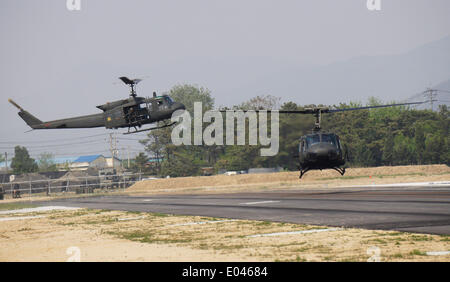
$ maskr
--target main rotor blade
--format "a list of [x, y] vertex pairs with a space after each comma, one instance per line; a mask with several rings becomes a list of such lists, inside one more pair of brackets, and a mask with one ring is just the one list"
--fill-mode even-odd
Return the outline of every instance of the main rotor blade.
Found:
[[127, 77], [119, 77], [120, 80], [126, 84], [131, 85], [135, 85], [142, 81], [143, 80], [142, 78], [134, 79], [130, 79]]
[[341, 112], [348, 111], [359, 110], [375, 108], [381, 108], [398, 106], [415, 105], [426, 103], [428, 103], [425, 101], [423, 102], [417, 102], [403, 103], [384, 105], [371, 106], [361, 107], [350, 108], [336, 109], [330, 109], [323, 112], [327, 112], [332, 113], [335, 112]]
[[299, 114], [310, 114], [316, 112], [312, 109], [302, 110], [262, 110], [252, 110], [254, 109], [248, 110], [242, 110], [239, 109], [235, 110], [217, 110], [217, 111], [222, 113], [231, 112], [241, 111], [244, 112], [257, 112], [255, 113], [264, 112], [277, 112], [283, 114], [292, 114], [290, 113]]
[[126, 84], [133, 84], [133, 80], [132, 80], [127, 77], [119, 77], [120, 81], [121, 80]]
[[[324, 113], [330, 113], [348, 111], [368, 109], [375, 108], [379, 108], [399, 106], [414, 105], [416, 105], [426, 103], [429, 101], [425, 101], [423, 102], [417, 102], [403, 103], [383, 105], [371, 106], [359, 107], [339, 109], [331, 109], [327, 107], [322, 107], [306, 108], [302, 110], [279, 110], [278, 109], [278, 113], [283, 114], [318, 114], [319, 112]], [[252, 111], [257, 113], [261, 111], [272, 112], [277, 110], [242, 110], [243, 112], [247, 112]], [[224, 113], [229, 112], [234, 112], [239, 110], [217, 110], [220, 112]]]

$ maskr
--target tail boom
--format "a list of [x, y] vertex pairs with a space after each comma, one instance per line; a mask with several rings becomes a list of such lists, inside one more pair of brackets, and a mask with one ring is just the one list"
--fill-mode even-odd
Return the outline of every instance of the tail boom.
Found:
[[71, 128], [86, 128], [101, 127], [105, 126], [104, 117], [103, 113], [63, 119], [44, 122], [40, 120], [21, 107], [16, 103], [12, 99], [7, 100], [13, 105], [20, 110], [17, 114], [33, 129], [48, 129]]
[[9, 102], [21, 111], [17, 113], [31, 128], [35, 129], [42, 128], [41, 126], [43, 122], [25, 110], [12, 100], [13, 99], [8, 99]]

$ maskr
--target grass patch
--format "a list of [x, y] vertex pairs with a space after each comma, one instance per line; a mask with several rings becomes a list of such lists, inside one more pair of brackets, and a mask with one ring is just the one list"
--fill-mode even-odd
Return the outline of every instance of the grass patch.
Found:
[[123, 239], [125, 239], [133, 241], [137, 241], [143, 243], [165, 243], [169, 244], [182, 243], [188, 243], [194, 241], [191, 239], [175, 239], [159, 237], [162, 234], [155, 234], [148, 231], [142, 231], [138, 230], [140, 231], [126, 232], [106, 232], [107, 234], [117, 236]]
[[82, 216], [92, 213], [92, 211], [88, 210], [82, 210], [75, 212], [69, 215], [72, 216]]
[[138, 215], [139, 215], [143, 212], [137, 211], [127, 211], [127, 214]]
[[157, 217], [168, 217], [172, 215], [161, 213], [151, 213], [152, 216]]
[[389, 257], [396, 259], [402, 259], [406, 257], [404, 255], [400, 253], [397, 253], [392, 255]]
[[300, 252], [301, 253], [307, 251], [311, 249], [311, 247], [303, 247], [301, 248], [295, 249], [292, 251], [296, 252]]
[[434, 239], [430, 236], [422, 235], [413, 235], [408, 238], [412, 240], [413, 241], [419, 242], [422, 241], [431, 241]]
[[215, 250], [236, 250], [246, 248], [246, 246], [241, 244], [231, 245], [233, 244], [228, 245], [221, 244], [213, 246], [214, 251]]
[[298, 262], [305, 262], [308, 261], [304, 258], [301, 258], [301, 257], [297, 255], [295, 261]]
[[65, 226], [74, 226], [75, 224], [75, 222], [66, 222], [68, 223], [62, 222], [58, 222], [58, 224]]
[[[365, 178], [369, 178], [371, 177], [376, 178], [393, 177], [412, 176], [426, 176], [427, 174], [419, 172], [417, 173], [395, 174], [390, 174], [370, 175], [351, 176], [331, 177], [321, 178], [321, 180], [348, 180]], [[443, 173], [446, 174], [448, 173]]]
[[361, 176], [347, 176], [333, 177], [329, 177], [321, 178], [321, 180], [349, 180], [354, 179], [367, 178], [370, 176], [368, 175], [363, 175]]
[[376, 243], [383, 244], [387, 244], [387, 241], [386, 241], [382, 239], [376, 238], [377, 239], [373, 239], [366, 242], [367, 243]]
[[263, 222], [259, 222], [255, 225], [260, 226], [268, 226], [272, 225], [272, 222], [266, 221], [261, 221]]
[[27, 203], [3, 203], [5, 204], [0, 204], [0, 210], [12, 210], [28, 208], [34, 208], [38, 207], [38, 205]]
[[110, 219], [102, 220], [92, 220], [81, 223], [83, 224], [93, 225], [98, 224], [111, 224], [117, 222], [115, 219], [109, 218]]
[[410, 255], [425, 256], [426, 256], [426, 253], [416, 249], [412, 251], [411, 250]]

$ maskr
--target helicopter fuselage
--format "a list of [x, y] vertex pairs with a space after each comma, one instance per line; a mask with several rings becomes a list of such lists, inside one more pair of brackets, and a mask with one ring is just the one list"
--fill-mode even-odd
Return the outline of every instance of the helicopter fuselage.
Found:
[[132, 97], [97, 106], [103, 113], [94, 114], [43, 122], [38, 119], [23, 109], [12, 100], [9, 101], [20, 110], [19, 115], [32, 129], [50, 129], [73, 128], [84, 128], [105, 127], [109, 129], [140, 127], [143, 125], [153, 123], [171, 118], [172, 114], [177, 110], [181, 110], [185, 109], [184, 105], [178, 102], [174, 102], [169, 96], [163, 95], [150, 98], [136, 97]]
[[345, 173], [345, 169], [341, 168], [345, 163], [345, 157], [340, 142], [339, 137], [333, 133], [324, 133], [320, 132], [303, 136], [300, 138], [299, 151], [299, 168], [301, 173], [300, 177], [309, 170], [314, 169], [333, 169], [338, 170], [341, 174]]

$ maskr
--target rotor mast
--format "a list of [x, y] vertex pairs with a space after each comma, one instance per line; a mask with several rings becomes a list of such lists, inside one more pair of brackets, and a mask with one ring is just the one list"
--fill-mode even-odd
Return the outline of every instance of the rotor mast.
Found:
[[315, 112], [314, 114], [316, 119], [315, 121], [315, 125], [313, 129], [314, 132], [319, 132], [321, 129], [321, 124], [320, 126], [321, 120], [321, 114], [322, 110], [321, 108], [317, 108], [316, 107]]
[[136, 85], [143, 79], [130, 79], [127, 77], [120, 77], [119, 79], [123, 81], [125, 84], [129, 85], [131, 89], [130, 94], [130, 96], [135, 97], [137, 96], [137, 94], [135, 89]]

